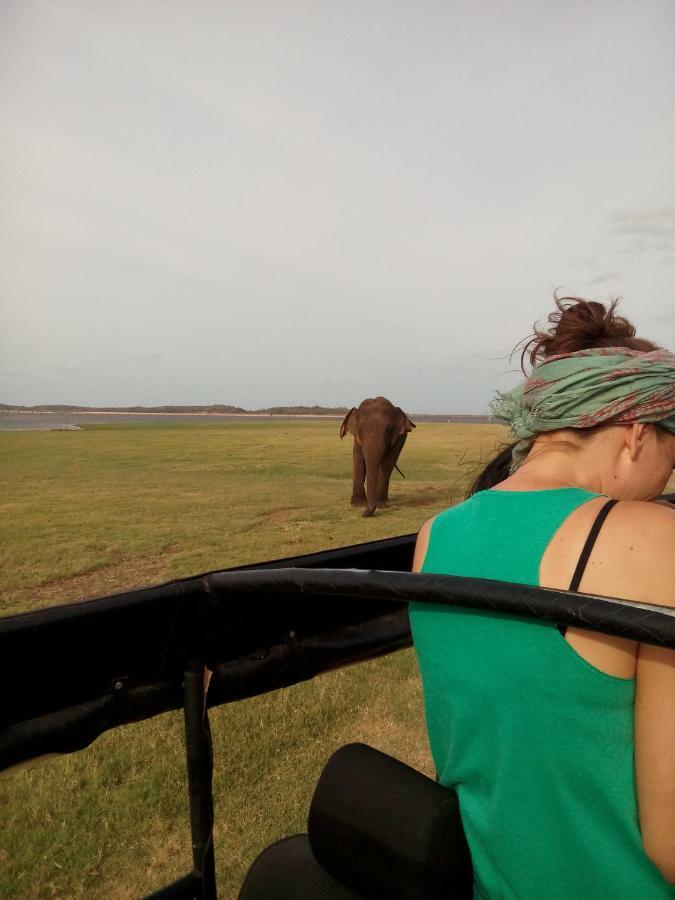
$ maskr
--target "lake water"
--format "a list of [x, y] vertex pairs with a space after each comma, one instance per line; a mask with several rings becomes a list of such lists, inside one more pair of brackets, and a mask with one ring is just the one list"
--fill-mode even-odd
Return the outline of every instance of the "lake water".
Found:
[[[92, 424], [100, 425], [121, 423], [176, 423], [251, 422], [290, 421], [299, 419], [340, 421], [342, 417], [336, 416], [248, 415], [200, 414], [90, 413], [79, 413], [61, 412], [39, 413], [0, 412], [0, 431], [69, 430], [75, 430], [83, 425]], [[486, 423], [488, 418], [477, 416], [443, 416], [423, 415], [411, 417], [417, 422], [448, 423]]]

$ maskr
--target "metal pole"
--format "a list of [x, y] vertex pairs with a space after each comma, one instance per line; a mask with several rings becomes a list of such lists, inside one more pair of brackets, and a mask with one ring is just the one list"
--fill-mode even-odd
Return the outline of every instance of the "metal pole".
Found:
[[200, 880], [201, 888], [197, 896], [202, 900], [217, 900], [213, 838], [213, 812], [212, 781], [213, 759], [210, 729], [204, 694], [204, 666], [200, 663], [191, 665], [185, 674], [184, 689], [184, 713], [188, 783], [194, 873]]

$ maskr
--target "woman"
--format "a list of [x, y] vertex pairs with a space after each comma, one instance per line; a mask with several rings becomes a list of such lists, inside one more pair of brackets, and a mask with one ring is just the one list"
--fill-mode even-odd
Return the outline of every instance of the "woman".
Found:
[[[410, 618], [422, 679], [431, 748], [441, 783], [456, 789], [474, 865], [476, 897], [503, 900], [569, 900], [663, 900], [675, 897], [675, 652], [576, 628], [558, 629], [549, 623], [446, 607], [411, 603]], [[485, 472], [481, 491], [426, 523], [418, 535], [414, 570], [494, 579], [585, 592], [675, 607], [675, 510], [649, 501], [661, 494], [675, 465], [675, 356], [637, 337], [631, 324], [603, 306], [574, 298], [557, 299], [548, 330], [537, 332], [527, 346], [534, 369], [521, 387], [496, 399], [494, 417], [509, 424], [518, 442]], [[586, 566], [578, 564], [591, 530], [598, 532]]]

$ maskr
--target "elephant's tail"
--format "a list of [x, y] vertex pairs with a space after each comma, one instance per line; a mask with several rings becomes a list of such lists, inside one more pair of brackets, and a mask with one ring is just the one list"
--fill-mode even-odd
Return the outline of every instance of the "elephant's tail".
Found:
[[406, 477], [402, 471], [400, 469], [396, 463], [395, 466], [396, 469], [403, 478], [405, 479]]

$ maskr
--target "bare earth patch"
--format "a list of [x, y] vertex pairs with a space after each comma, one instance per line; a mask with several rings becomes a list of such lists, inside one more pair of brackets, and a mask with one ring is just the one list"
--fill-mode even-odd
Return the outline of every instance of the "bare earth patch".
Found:
[[139, 558], [129, 557], [120, 557], [115, 563], [70, 578], [52, 581], [33, 588], [15, 591], [0, 592], [0, 614], [9, 614], [16, 611], [73, 602], [147, 586], [155, 585], [164, 580], [169, 580], [171, 561], [180, 551], [176, 549], [171, 549], [161, 554]]

